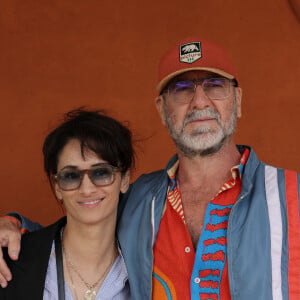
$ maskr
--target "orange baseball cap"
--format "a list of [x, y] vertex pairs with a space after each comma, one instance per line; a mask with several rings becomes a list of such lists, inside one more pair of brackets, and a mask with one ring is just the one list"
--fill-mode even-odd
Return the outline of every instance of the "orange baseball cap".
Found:
[[173, 46], [162, 58], [159, 64], [159, 68], [158, 83], [156, 88], [159, 93], [162, 91], [170, 80], [180, 74], [194, 70], [202, 70], [215, 73], [230, 79], [234, 79], [237, 81], [236, 71], [230, 58], [226, 50], [220, 46], [210, 41], [196, 38], [182, 41]]

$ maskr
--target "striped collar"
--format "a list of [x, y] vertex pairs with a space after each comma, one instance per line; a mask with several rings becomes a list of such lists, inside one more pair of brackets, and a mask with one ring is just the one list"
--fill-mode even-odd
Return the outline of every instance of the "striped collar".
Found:
[[[232, 167], [231, 170], [232, 178], [235, 179], [239, 178], [242, 179], [242, 176], [244, 168], [249, 156], [250, 152], [248, 148], [245, 148], [242, 153], [242, 155], [239, 164]], [[167, 170], [167, 173], [169, 177], [169, 179], [173, 180], [175, 179], [177, 175], [177, 171], [179, 166], [179, 160], [177, 159], [173, 165]]]

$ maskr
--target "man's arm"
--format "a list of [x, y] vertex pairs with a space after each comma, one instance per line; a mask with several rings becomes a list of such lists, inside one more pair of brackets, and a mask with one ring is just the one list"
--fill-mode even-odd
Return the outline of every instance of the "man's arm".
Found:
[[8, 253], [11, 259], [17, 260], [20, 250], [20, 246], [21, 234], [30, 231], [34, 231], [43, 227], [39, 224], [33, 222], [19, 214], [15, 213], [9, 213], [8, 215], [0, 218], [0, 284], [3, 288], [7, 286], [7, 281], [12, 280], [12, 275], [3, 257], [2, 247], [8, 247]]

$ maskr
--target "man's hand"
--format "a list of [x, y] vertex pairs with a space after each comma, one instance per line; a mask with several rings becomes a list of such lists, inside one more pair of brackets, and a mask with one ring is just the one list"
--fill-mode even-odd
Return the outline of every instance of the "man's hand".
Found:
[[3, 288], [7, 286], [7, 281], [12, 280], [12, 275], [3, 257], [2, 247], [8, 247], [8, 254], [12, 260], [17, 260], [20, 250], [20, 242], [21, 236], [19, 228], [12, 221], [8, 219], [0, 218], [0, 284]]

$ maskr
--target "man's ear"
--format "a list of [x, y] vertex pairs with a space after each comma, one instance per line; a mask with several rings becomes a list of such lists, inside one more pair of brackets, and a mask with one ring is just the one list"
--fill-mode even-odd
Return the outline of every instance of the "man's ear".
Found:
[[237, 117], [240, 118], [242, 117], [242, 89], [239, 87], [235, 87], [236, 104], [237, 106]]
[[155, 100], [155, 102], [156, 108], [159, 114], [163, 125], [166, 125], [165, 118], [164, 105], [164, 101], [165, 101], [163, 97], [163, 95], [159, 95]]
[[121, 193], [125, 194], [127, 190], [128, 190], [130, 182], [130, 172], [129, 170], [123, 175], [121, 175], [121, 182], [120, 189]]

